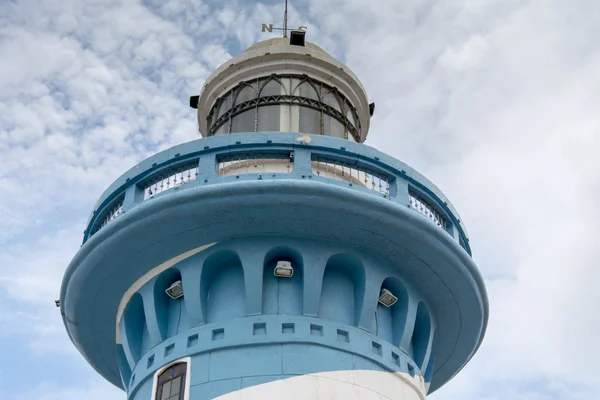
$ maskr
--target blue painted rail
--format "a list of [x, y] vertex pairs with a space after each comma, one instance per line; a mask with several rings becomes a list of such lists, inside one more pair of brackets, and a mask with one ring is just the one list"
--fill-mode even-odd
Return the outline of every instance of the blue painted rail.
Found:
[[175, 190], [249, 180], [308, 180], [334, 185], [380, 197], [410, 208], [452, 236], [469, 255], [472, 255], [467, 234], [456, 210], [436, 186], [420, 174], [405, 164], [377, 150], [365, 145], [329, 137], [292, 133], [269, 133], [242, 133], [195, 140], [158, 153], [135, 166], [115, 181], [102, 195], [94, 208], [85, 231], [83, 243], [110, 222], [144, 202], [160, 196], [167, 196]]

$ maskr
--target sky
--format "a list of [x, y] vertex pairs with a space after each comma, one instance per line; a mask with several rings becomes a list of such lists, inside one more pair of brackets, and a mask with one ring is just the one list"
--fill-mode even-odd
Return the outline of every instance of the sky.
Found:
[[[485, 279], [490, 299], [490, 319], [486, 337], [477, 355], [453, 380], [429, 398], [436, 400], [561, 400], [600, 399], [600, 309], [600, 267], [600, 32], [600, 1], [591, 0], [291, 0], [290, 26], [308, 26], [307, 37], [348, 65], [362, 81], [376, 109], [366, 143], [404, 161], [436, 183], [458, 209], [469, 231], [474, 257]], [[284, 1], [200, 0], [0, 0], [0, 398], [4, 400], [125, 400], [125, 394], [100, 378], [71, 345], [55, 304], [65, 268], [80, 245], [88, 215], [103, 190], [124, 171], [156, 152], [199, 137], [195, 112], [188, 105], [189, 95], [198, 94], [211, 71], [252, 43], [274, 36], [260, 31], [262, 23], [280, 24]]]

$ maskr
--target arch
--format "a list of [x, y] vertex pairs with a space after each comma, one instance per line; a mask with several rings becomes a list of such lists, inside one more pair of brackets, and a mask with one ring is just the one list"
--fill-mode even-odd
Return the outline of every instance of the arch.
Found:
[[271, 76], [259, 84], [259, 93], [258, 97], [277, 96], [282, 94], [286, 95], [287, 93], [285, 86], [281, 80], [275, 76]]
[[135, 293], [128, 302], [123, 313], [123, 322], [125, 333], [124, 337], [134, 363], [131, 367], [134, 367], [144, 353], [144, 349], [149, 349], [149, 335], [146, 322], [142, 297], [139, 293]]
[[[302, 315], [303, 307], [303, 290], [304, 270], [303, 259], [299, 252], [291, 248], [285, 246], [281, 246], [270, 250], [265, 256], [263, 266], [263, 313], [274, 315]], [[274, 275], [274, 269], [278, 261], [287, 261], [291, 263], [294, 270], [293, 276], [289, 278], [279, 278]]]
[[239, 255], [235, 252], [231, 250], [220, 250], [209, 256], [204, 262], [201, 277], [201, 300], [203, 313], [206, 317], [206, 323], [222, 321], [245, 316], [246, 312], [245, 289], [244, 274], [241, 261]]
[[312, 81], [307, 78], [304, 78], [296, 85], [292, 93], [294, 95], [302, 97], [309, 98], [314, 100], [321, 101], [318, 93], [319, 91], [315, 86]]
[[180, 331], [184, 331], [189, 324], [185, 307], [184, 297], [179, 299], [172, 299], [165, 292], [174, 282], [182, 280], [181, 273], [178, 269], [173, 267], [164, 271], [156, 278], [153, 291], [156, 317], [159, 330], [163, 339], [174, 336]]
[[392, 292], [398, 299], [396, 303], [390, 307], [386, 307], [378, 302], [375, 313], [375, 317], [373, 323], [373, 333], [398, 347], [399, 346], [405, 325], [408, 312], [408, 293], [406, 288], [402, 281], [393, 277], [388, 277], [382, 282], [380, 290], [386, 289]]
[[230, 94], [228, 94], [220, 99], [217, 104], [216, 109], [214, 120], [215, 121], [229, 111], [231, 107]]
[[257, 92], [256, 88], [253, 84], [247, 83], [243, 83], [235, 90], [234, 99], [234, 106], [236, 106], [247, 101], [257, 98]]
[[429, 343], [431, 328], [431, 323], [430, 314], [428, 309], [424, 302], [419, 302], [417, 310], [415, 324], [411, 340], [411, 347], [414, 361], [422, 370], [424, 367], [423, 363], [425, 359]]
[[186, 357], [175, 361], [166, 365], [155, 372], [152, 387], [152, 400], [190, 400], [190, 365], [191, 359]]
[[358, 325], [365, 291], [365, 274], [364, 267], [361, 261], [354, 256], [347, 254], [338, 254], [329, 258], [324, 271], [320, 305], [319, 310], [319, 317], [332, 320], [351, 325]]
[[340, 104], [340, 100], [336, 90], [329, 90], [323, 97], [323, 103], [328, 105], [341, 113], [342, 111]]

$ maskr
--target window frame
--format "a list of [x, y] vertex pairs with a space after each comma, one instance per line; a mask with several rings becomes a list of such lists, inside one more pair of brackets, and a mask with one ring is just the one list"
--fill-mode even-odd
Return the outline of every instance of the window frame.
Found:
[[191, 370], [191, 357], [185, 357], [173, 361], [160, 368], [155, 372], [153, 376], [152, 395], [152, 400], [161, 400], [157, 398], [158, 394], [158, 379], [162, 373], [171, 367], [177, 364], [184, 363], [186, 364], [185, 380], [183, 387], [184, 392], [183, 395], [183, 400], [190, 400], [190, 392]]

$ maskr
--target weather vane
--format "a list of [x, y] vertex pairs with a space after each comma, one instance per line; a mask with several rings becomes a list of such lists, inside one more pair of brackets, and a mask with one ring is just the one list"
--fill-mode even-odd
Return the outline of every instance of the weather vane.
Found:
[[287, 37], [287, 32], [293, 30], [295, 30], [306, 31], [307, 27], [305, 26], [300, 26], [296, 29], [288, 29], [288, 0], [286, 0], [285, 3], [284, 20], [284, 24], [283, 28], [281, 28], [273, 27], [273, 24], [267, 24], [263, 23], [262, 26], [262, 32], [273, 32], [273, 30], [279, 30], [283, 31], [283, 37]]

